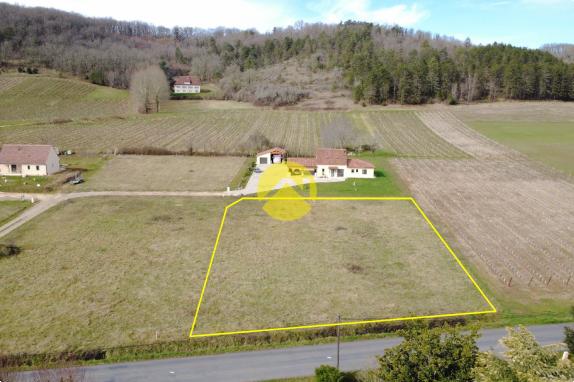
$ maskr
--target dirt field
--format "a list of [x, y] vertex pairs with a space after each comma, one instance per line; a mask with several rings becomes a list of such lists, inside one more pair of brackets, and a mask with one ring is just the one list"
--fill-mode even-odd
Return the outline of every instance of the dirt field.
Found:
[[528, 160], [524, 155], [503, 146], [475, 132], [449, 112], [422, 112], [417, 114], [428, 128], [448, 142], [469, 154], [471, 159], [394, 159], [393, 163], [423, 208], [447, 235], [464, 258], [478, 268], [481, 274], [501, 297], [534, 304], [546, 301], [570, 301], [574, 295], [574, 282], [570, 279], [574, 272], [574, 228], [572, 224], [574, 213], [574, 183], [564, 177]]
[[271, 218], [262, 209], [261, 201], [242, 201], [229, 210], [196, 326], [196, 334], [204, 333], [335, 322], [338, 313], [346, 320], [355, 320], [482, 310], [488, 310], [488, 306], [412, 204], [406, 201], [313, 201], [311, 212], [299, 221], [283, 222]]
[[124, 191], [224, 191], [244, 163], [245, 158], [239, 157], [210, 157], [188, 156], [166, 156], [130, 155], [128, 156], [117, 156], [107, 161], [104, 166], [87, 181], [81, 185], [67, 188], [68, 190], [79, 191], [87, 190], [98, 191], [109, 191], [113, 190]]
[[185, 198], [92, 198], [73, 201], [49, 211], [3, 239], [21, 247], [24, 251], [15, 257], [0, 259], [0, 307], [2, 305], [0, 347], [6, 353], [54, 351], [73, 348], [91, 348], [154, 342], [157, 334], [160, 341], [183, 339], [187, 336], [224, 204], [223, 199]]

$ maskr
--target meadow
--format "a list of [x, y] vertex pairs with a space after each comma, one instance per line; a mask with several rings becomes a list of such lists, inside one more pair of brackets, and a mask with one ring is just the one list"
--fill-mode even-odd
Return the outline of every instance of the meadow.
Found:
[[213, 264], [212, 270], [198, 317], [195, 334], [329, 323], [335, 322], [339, 313], [344, 321], [490, 310], [488, 305], [410, 201], [311, 201], [309, 213], [299, 220], [286, 222], [274, 219], [262, 210], [264, 203], [275, 204], [278, 209], [283, 201], [243, 200], [229, 209]]
[[568, 122], [526, 121], [477, 121], [469, 123], [469, 126], [488, 137], [520, 152], [533, 159], [570, 175], [574, 177], [574, 121]]
[[71, 201], [53, 208], [16, 231], [3, 238], [1, 242], [17, 244], [22, 250], [19, 255], [0, 259], [0, 271], [2, 278], [0, 285], [1, 326], [0, 347], [4, 353], [62, 351], [68, 349], [88, 349], [182, 339], [187, 336], [217, 230], [221, 212], [226, 202], [220, 198], [133, 198], [89, 198]]
[[72, 119], [87, 118], [94, 118], [113, 115], [124, 115], [129, 113], [128, 91], [120, 90], [91, 84], [73, 79], [59, 78], [50, 76], [34, 75], [3, 74], [0, 78], [0, 126], [36, 122], [50, 122], [61, 123]]
[[81, 185], [67, 187], [67, 190], [80, 191], [108, 191], [112, 190], [123, 191], [225, 191], [243, 165], [245, 158], [239, 157], [170, 156], [132, 155], [111, 157], [98, 172]]
[[9, 200], [11, 201], [0, 201], [0, 225], [6, 223], [19, 214], [25, 209], [31, 205], [28, 201], [15, 201]]

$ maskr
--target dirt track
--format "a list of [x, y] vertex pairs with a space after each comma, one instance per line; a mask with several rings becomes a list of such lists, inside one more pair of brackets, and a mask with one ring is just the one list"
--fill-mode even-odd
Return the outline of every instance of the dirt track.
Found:
[[574, 184], [572, 180], [530, 161], [520, 154], [488, 139], [472, 130], [450, 113], [445, 111], [416, 113], [425, 125], [445, 140], [470, 155], [470, 159], [395, 159], [393, 163], [423, 208], [447, 235], [461, 254], [474, 265], [487, 271], [487, 275], [499, 281], [499, 285], [507, 286], [530, 293], [536, 289], [537, 295], [551, 294], [555, 297], [571, 297], [574, 293]]

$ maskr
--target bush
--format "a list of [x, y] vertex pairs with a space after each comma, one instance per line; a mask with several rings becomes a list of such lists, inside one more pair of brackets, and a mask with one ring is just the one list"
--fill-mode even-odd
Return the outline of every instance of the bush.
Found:
[[9, 257], [17, 255], [21, 252], [21, 248], [15, 245], [11, 244], [6, 245], [0, 244], [0, 257]]
[[339, 371], [338, 369], [332, 366], [326, 365], [322, 365], [315, 370], [315, 376], [317, 382], [353, 382], [357, 381], [354, 373], [344, 372]]
[[564, 328], [565, 332], [565, 339], [564, 341], [566, 344], [570, 353], [574, 355], [574, 329], [567, 327]]

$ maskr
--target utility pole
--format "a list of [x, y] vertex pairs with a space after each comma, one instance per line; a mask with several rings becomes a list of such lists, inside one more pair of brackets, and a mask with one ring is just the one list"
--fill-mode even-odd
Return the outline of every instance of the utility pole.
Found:
[[[337, 347], [336, 364], [336, 368], [339, 369], [340, 365], [340, 325], [337, 325]], [[342, 323], [341, 322], [341, 316], [342, 315], [338, 314], [337, 319], [338, 324]]]

